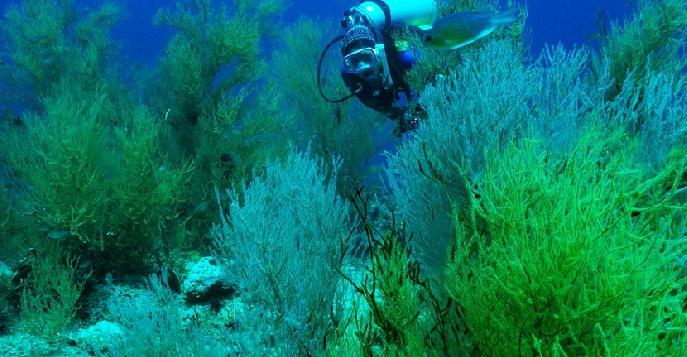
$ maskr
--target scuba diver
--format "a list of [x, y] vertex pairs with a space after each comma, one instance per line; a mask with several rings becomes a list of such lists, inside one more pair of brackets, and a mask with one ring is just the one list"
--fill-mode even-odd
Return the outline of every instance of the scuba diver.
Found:
[[[512, 8], [501, 13], [485, 12], [458, 12], [440, 18], [435, 5], [435, 0], [373, 0], [361, 1], [359, 5], [346, 10], [341, 25], [346, 31], [345, 35], [338, 36], [327, 45], [321, 55], [317, 71], [318, 88], [323, 99], [331, 103], [342, 102], [354, 96], [366, 106], [385, 115], [397, 123], [394, 133], [399, 136], [418, 127], [423, 110], [419, 105], [409, 106], [417, 100], [417, 96], [404, 79], [405, 75], [417, 62], [417, 53], [403, 43], [393, 41], [391, 33], [393, 29], [409, 29], [421, 35], [424, 42], [429, 48], [441, 50], [457, 49], [488, 35], [501, 25], [517, 21], [517, 8]], [[324, 57], [331, 46], [340, 40], [342, 57], [341, 78], [351, 93], [343, 98], [332, 100], [325, 95], [321, 87], [321, 67]]]

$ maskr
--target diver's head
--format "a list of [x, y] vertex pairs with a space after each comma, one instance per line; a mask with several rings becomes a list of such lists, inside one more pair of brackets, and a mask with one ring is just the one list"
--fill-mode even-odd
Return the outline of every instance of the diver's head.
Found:
[[348, 30], [342, 41], [341, 50], [343, 56], [343, 65], [346, 72], [360, 74], [370, 72], [380, 67], [380, 60], [376, 49], [375, 48], [376, 44], [374, 35], [370, 29], [363, 25], [355, 25]]

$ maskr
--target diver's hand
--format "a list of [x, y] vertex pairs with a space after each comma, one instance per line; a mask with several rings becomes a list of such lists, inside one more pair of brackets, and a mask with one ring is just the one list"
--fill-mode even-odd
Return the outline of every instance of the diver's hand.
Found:
[[394, 134], [398, 136], [402, 136], [406, 132], [410, 130], [414, 130], [418, 127], [420, 122], [419, 117], [411, 113], [410, 111], [406, 110], [400, 118], [396, 119], [397, 125], [394, 130]]

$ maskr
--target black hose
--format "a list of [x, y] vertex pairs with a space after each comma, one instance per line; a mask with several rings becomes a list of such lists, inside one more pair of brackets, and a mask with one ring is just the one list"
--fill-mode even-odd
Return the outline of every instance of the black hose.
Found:
[[324, 58], [330, 47], [337, 42], [343, 39], [345, 35], [339, 35], [330, 42], [324, 49], [321, 55], [318, 63], [317, 72], [317, 85], [319, 92], [321, 96], [326, 102], [331, 103], [339, 103], [349, 99], [355, 95], [355, 93], [352, 93], [342, 98], [335, 100], [329, 99], [324, 93], [322, 89], [321, 73], [321, 69]]

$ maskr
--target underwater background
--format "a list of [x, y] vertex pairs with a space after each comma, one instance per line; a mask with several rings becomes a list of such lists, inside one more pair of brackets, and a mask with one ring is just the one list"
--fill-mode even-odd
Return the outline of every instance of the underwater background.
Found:
[[[436, 6], [442, 16], [459, 11], [501, 11], [517, 6], [518, 20], [461, 49], [444, 51], [430, 49], [415, 32], [399, 30], [392, 35], [422, 55], [406, 77], [424, 111], [418, 128], [396, 136], [396, 124], [353, 99], [330, 104], [321, 97], [342, 98], [350, 93], [341, 79], [341, 56], [338, 43], [322, 54], [329, 41], [344, 33], [339, 23], [345, 10], [357, 5], [357, 1], [209, 0], [93, 1], [73, 0], [0, 0], [0, 264], [0, 356], [687, 356], [687, 4], [684, 0], [528, 1], [442, 0]], [[410, 6], [421, 1], [398, 0], [389, 5]]]
[[[596, 23], [601, 17], [608, 26], [609, 22], [621, 20], [632, 12], [632, 2], [623, 0], [589, 1], [578, 1], [568, 0], [555, 2], [540, 0], [527, 1], [528, 13], [527, 23], [533, 54], [538, 54], [546, 44], [555, 45], [560, 43], [569, 48], [575, 45], [592, 44], [591, 37], [600, 30]], [[123, 2], [128, 16], [114, 28], [112, 35], [127, 42], [124, 52], [137, 61], [153, 65], [168, 40], [169, 32], [154, 26], [150, 20], [157, 10], [168, 5], [168, 1], [160, 0], [151, 1], [133, 1]], [[340, 20], [344, 11], [357, 4], [356, 1], [333, 0], [316, 2], [304, 0], [293, 0], [283, 14], [282, 20], [287, 23], [291, 23], [303, 16], [314, 18]], [[501, 9], [505, 8], [505, 4], [502, 0]], [[3, 0], [3, 3], [11, 1]]]

